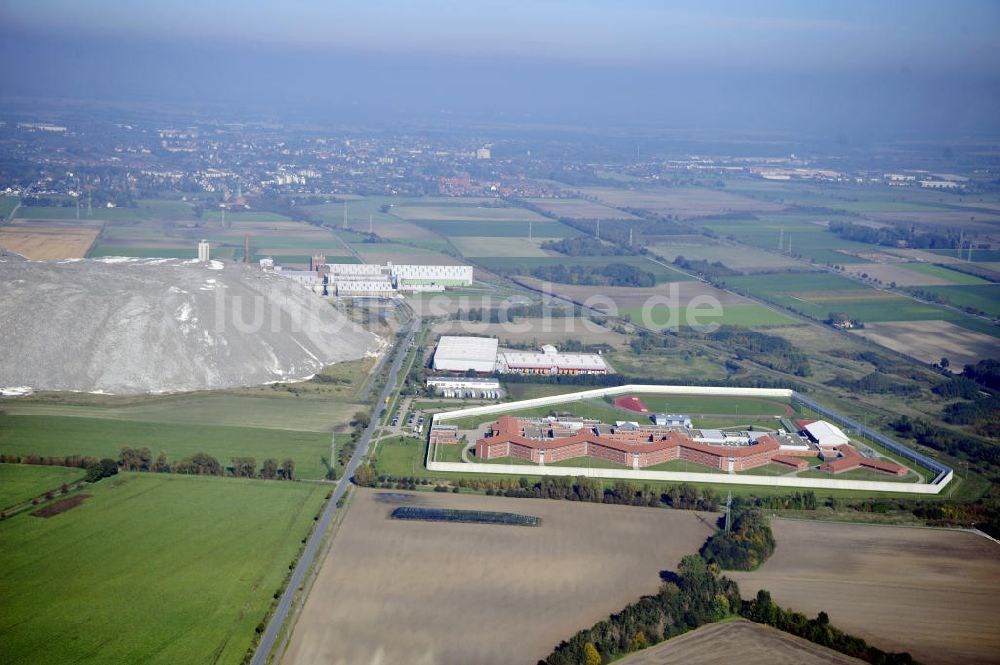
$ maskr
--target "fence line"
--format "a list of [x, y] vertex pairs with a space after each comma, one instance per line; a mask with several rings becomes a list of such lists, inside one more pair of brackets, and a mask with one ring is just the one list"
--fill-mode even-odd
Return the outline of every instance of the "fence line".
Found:
[[649, 394], [774, 397], [787, 398], [800, 403], [849, 429], [862, 434], [904, 458], [934, 471], [937, 475], [930, 483], [913, 483], [776, 476], [763, 476], [684, 472], [649, 471], [626, 469], [598, 469], [587, 467], [565, 467], [443, 462], [433, 461], [432, 446], [428, 446], [427, 468], [432, 471], [519, 475], [560, 476], [585, 476], [599, 478], [630, 479], [824, 489], [864, 490], [903, 493], [938, 494], [953, 478], [953, 469], [906, 446], [793, 390], [787, 389], [730, 387], [672, 386], [649, 384], [629, 384], [511, 402], [471, 407], [432, 415], [430, 426], [471, 416], [495, 414], [535, 407], [569, 403], [630, 393]]

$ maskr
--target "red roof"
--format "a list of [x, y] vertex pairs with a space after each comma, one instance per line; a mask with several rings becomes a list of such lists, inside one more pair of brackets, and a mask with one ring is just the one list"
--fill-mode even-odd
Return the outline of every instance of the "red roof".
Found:
[[781, 447], [777, 441], [766, 435], [758, 438], [754, 445], [737, 447], [731, 446], [715, 446], [694, 441], [686, 435], [671, 431], [661, 438], [655, 439], [651, 436], [649, 441], [640, 443], [630, 443], [619, 438], [598, 435], [589, 429], [585, 428], [570, 436], [553, 439], [536, 439], [523, 436], [523, 426], [520, 420], [510, 415], [500, 417], [492, 429], [492, 437], [486, 440], [487, 444], [508, 442], [535, 449], [555, 449], [582, 443], [589, 443], [629, 453], [637, 453], [655, 451], [678, 446], [719, 456], [736, 457], [745, 457], [763, 452], [776, 451]]

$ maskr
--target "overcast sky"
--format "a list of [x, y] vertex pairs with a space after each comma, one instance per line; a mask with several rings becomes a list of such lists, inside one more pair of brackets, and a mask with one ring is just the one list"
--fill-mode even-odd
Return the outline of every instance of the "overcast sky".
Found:
[[1000, 98], [1000, 2], [853, 2], [597, 2], [590, 0], [419, 1], [255, 0], [0, 0], [0, 93], [4, 96], [46, 96], [189, 103], [203, 101], [266, 109], [286, 108], [329, 115], [386, 111], [532, 119], [545, 122], [646, 123], [815, 131], [996, 132]]

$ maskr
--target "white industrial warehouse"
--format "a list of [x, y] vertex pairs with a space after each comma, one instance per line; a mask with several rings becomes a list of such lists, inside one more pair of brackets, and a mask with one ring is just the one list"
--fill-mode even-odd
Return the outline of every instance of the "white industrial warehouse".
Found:
[[288, 270], [274, 265], [274, 260], [269, 257], [260, 260], [261, 269], [278, 273], [303, 285], [318, 294], [344, 296], [390, 296], [398, 292], [410, 293], [443, 291], [446, 287], [471, 285], [473, 281], [473, 267], [466, 265], [395, 265], [390, 262], [384, 265], [370, 264], [326, 263], [323, 256], [312, 257], [310, 270]]
[[499, 342], [497, 338], [462, 336], [441, 336], [434, 354], [433, 366], [436, 371], [464, 372], [471, 371], [483, 373], [491, 373], [496, 371], [496, 362]]
[[435, 351], [433, 367], [437, 371], [490, 373], [494, 372], [550, 375], [555, 374], [605, 374], [609, 372], [609, 367], [600, 354], [586, 353], [562, 353], [553, 345], [542, 346], [541, 352], [499, 351], [498, 339], [494, 338], [463, 336], [442, 336]]
[[820, 420], [805, 425], [804, 429], [810, 438], [819, 445], [823, 447], [831, 447], [843, 445], [850, 442], [849, 437], [837, 426], [825, 421]]

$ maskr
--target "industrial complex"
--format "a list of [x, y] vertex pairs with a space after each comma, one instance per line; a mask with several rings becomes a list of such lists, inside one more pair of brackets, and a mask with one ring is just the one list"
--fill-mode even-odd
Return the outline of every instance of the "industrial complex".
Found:
[[499, 350], [499, 340], [495, 338], [466, 336], [441, 336], [434, 354], [433, 369], [444, 372], [511, 373], [552, 375], [565, 374], [606, 374], [611, 370], [600, 353], [562, 353], [553, 345], [542, 345], [540, 352]]
[[341, 296], [365, 296], [388, 297], [401, 293], [439, 292], [448, 287], [467, 286], [473, 284], [473, 267], [466, 265], [411, 265], [347, 263], [327, 263], [324, 256], [318, 255], [311, 258], [309, 270], [288, 270], [276, 265], [271, 257], [260, 259], [261, 270], [273, 271], [306, 287], [318, 294]]

